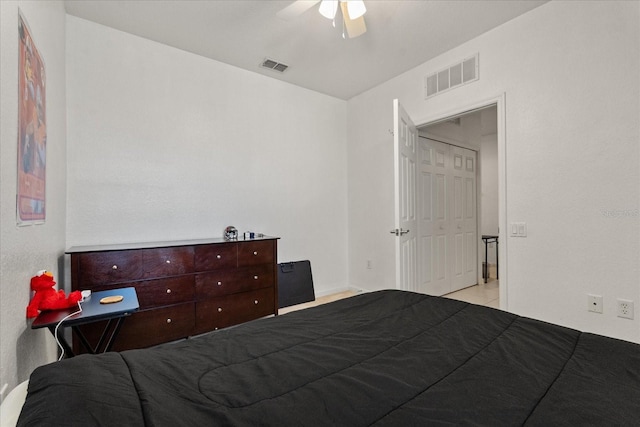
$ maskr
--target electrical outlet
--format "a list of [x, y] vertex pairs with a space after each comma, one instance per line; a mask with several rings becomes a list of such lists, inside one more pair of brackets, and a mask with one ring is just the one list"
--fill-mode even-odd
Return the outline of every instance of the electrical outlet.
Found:
[[603, 313], [603, 296], [599, 295], [588, 294], [588, 311], [598, 313]]
[[622, 318], [633, 319], [634, 317], [634, 305], [633, 301], [629, 300], [621, 299], [617, 299], [617, 316]]

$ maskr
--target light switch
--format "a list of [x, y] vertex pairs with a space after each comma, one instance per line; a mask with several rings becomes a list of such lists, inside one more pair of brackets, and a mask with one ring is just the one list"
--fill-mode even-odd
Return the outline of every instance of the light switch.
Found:
[[521, 237], [526, 237], [527, 235], [526, 227], [526, 223], [518, 223], [518, 236]]
[[525, 222], [515, 222], [510, 224], [510, 236], [513, 237], [526, 237], [527, 235], [527, 227]]

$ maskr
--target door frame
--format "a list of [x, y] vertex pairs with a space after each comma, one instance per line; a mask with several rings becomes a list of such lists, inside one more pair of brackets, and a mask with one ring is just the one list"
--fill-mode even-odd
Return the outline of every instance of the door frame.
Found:
[[[416, 127], [420, 128], [495, 105], [497, 110], [498, 182], [498, 207], [499, 243], [498, 248], [500, 284], [499, 288], [500, 302], [500, 309], [508, 311], [508, 253], [507, 214], [506, 210], [507, 202], [506, 198], [507, 192], [506, 167], [506, 93], [502, 93], [496, 96], [465, 104], [460, 104], [454, 108], [441, 111], [436, 110], [425, 117], [414, 119]], [[478, 241], [478, 248], [477, 255], [478, 272], [482, 271], [481, 259], [480, 255], [484, 249], [480, 238]], [[478, 229], [481, 234], [480, 225], [481, 215], [477, 215]]]

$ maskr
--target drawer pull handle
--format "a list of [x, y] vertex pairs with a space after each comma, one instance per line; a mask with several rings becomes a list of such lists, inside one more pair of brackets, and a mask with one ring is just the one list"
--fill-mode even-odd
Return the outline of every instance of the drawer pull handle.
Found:
[[168, 294], [170, 294], [172, 292], [171, 289], [167, 289], [166, 292]]
[[257, 250], [256, 252], [255, 250], [253, 253], [254, 256], [257, 256], [258, 254]]
[[221, 280], [220, 282], [219, 280], [217, 283], [218, 286], [221, 286], [222, 284]]
[[218, 254], [216, 257], [217, 259], [221, 259], [221, 255]]
[[254, 300], [254, 304], [256, 305], [260, 302], [258, 300]]
[[254, 277], [254, 280], [257, 280], [258, 278], [258, 277], [256, 274]]
[[166, 261], [166, 264], [171, 264], [171, 262], [168, 258]]
[[113, 265], [112, 268], [113, 270], [117, 270], [118, 268], [118, 266], [117, 265]]
[[218, 312], [222, 312], [223, 310], [220, 306], [218, 309]]
[[166, 323], [168, 324], [172, 322], [172, 319], [171, 318], [167, 318]]

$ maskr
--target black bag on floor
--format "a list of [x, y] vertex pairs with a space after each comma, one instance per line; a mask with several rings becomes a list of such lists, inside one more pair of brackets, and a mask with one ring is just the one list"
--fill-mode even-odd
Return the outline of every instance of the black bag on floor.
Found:
[[278, 264], [278, 296], [279, 308], [282, 308], [315, 300], [313, 282], [311, 268], [309, 259], [304, 261], [288, 262]]

